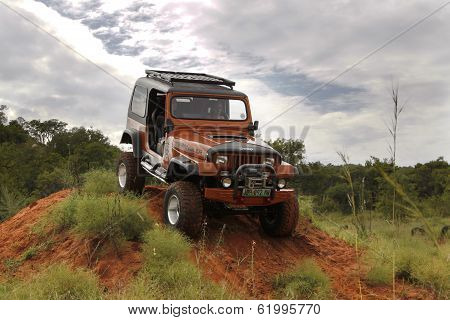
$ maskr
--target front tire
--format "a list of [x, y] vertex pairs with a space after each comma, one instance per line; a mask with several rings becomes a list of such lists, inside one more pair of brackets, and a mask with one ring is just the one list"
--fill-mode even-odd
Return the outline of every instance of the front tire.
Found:
[[194, 238], [200, 233], [202, 227], [203, 217], [203, 201], [201, 193], [197, 185], [191, 182], [183, 181], [178, 181], [171, 184], [167, 190], [164, 201], [164, 220], [167, 225], [183, 232], [187, 235]]
[[134, 157], [132, 152], [122, 152], [117, 166], [117, 171], [118, 185], [120, 193], [124, 193], [129, 192], [134, 193], [140, 195], [143, 191], [145, 183], [145, 177], [138, 176], [137, 163], [137, 159]]
[[271, 236], [277, 237], [281, 237], [290, 236], [295, 230], [298, 223], [299, 215], [299, 211], [298, 202], [296, 197], [292, 197], [291, 199], [287, 201], [273, 206], [268, 209], [268, 212], [264, 213], [259, 216], [261, 226], [265, 233]]

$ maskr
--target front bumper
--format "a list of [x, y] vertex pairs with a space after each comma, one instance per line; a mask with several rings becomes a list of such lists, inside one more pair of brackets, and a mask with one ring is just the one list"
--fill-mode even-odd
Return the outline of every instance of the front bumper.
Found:
[[237, 195], [235, 195], [235, 191], [231, 188], [230, 189], [218, 188], [204, 188], [204, 198], [208, 200], [221, 202], [230, 204], [246, 206], [266, 206], [284, 202], [288, 200], [295, 195], [295, 190], [293, 189], [272, 190], [272, 197], [242, 197], [242, 190], [237, 191]]

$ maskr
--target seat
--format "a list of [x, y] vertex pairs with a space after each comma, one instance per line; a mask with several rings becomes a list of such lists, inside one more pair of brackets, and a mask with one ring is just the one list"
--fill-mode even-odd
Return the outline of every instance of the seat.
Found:
[[160, 141], [164, 136], [164, 126], [165, 118], [162, 110], [158, 108], [153, 111], [152, 115], [153, 135], [154, 141], [152, 141], [152, 149], [153, 149], [159, 153], [160, 153], [160, 150], [158, 150], [158, 146]]

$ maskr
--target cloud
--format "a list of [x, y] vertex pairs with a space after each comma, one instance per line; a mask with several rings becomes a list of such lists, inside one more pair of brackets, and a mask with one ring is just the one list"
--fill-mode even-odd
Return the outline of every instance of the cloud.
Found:
[[[441, 155], [449, 158], [450, 135], [447, 129], [450, 118], [449, 65], [450, 48], [445, 41], [450, 35], [450, 20], [446, 18], [450, 6], [415, 28], [325, 88], [306, 98], [311, 91], [331, 79], [364, 56], [438, 6], [438, 2], [421, 0], [380, 2], [373, 0], [356, 1], [300, 2], [292, 0], [278, 1], [184, 1], [174, 0], [113, 2], [109, 1], [61, 0], [20, 0], [11, 3], [78, 50], [130, 84], [148, 68], [205, 72], [233, 79], [237, 82], [237, 89], [248, 94], [254, 108], [254, 115], [263, 125], [301, 99], [305, 100], [273, 122], [274, 126], [296, 128], [286, 134], [299, 137], [304, 126], [311, 128], [306, 139], [307, 152], [310, 160], [337, 162], [336, 150], [346, 150], [354, 162], [362, 162], [370, 156], [386, 157], [388, 135], [385, 123], [389, 121], [392, 104], [389, 94], [390, 82], [399, 80], [401, 99], [407, 106], [400, 120], [399, 163], [407, 164], [434, 159]], [[11, 45], [0, 52], [0, 98], [15, 106], [14, 113], [40, 117], [59, 117], [74, 125], [95, 125], [114, 137], [122, 131], [129, 92], [118, 83], [25, 23], [3, 10], [0, 14], [2, 21], [0, 40]]]
[[123, 126], [130, 94], [128, 89], [119, 83], [113, 80], [90, 64], [76, 56], [54, 40], [31, 25], [10, 12], [1, 9], [0, 18], [2, 25], [0, 32], [0, 39], [1, 43], [15, 44], [3, 46], [0, 52], [0, 101], [10, 106], [15, 115], [24, 117], [29, 120], [33, 118], [47, 119], [52, 118], [57, 118], [68, 123], [73, 126], [92, 126], [105, 130], [109, 135], [115, 132], [114, 128], [119, 128]]

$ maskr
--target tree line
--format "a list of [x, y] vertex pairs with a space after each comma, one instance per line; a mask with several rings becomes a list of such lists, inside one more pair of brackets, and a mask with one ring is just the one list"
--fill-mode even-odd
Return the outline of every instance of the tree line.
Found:
[[0, 220], [6, 216], [11, 214], [25, 204], [64, 188], [70, 187], [79, 183], [83, 174], [93, 168], [113, 168], [119, 152], [118, 148], [110, 144], [109, 140], [101, 131], [90, 128], [80, 127], [69, 128], [67, 123], [54, 119], [44, 121], [36, 120], [28, 121], [20, 117], [14, 120], [7, 121], [7, 106], [0, 106]]
[[[120, 150], [115, 146], [111, 145], [108, 139], [101, 131], [91, 128], [79, 127], [69, 128], [67, 123], [54, 119], [44, 121], [19, 118], [8, 121], [6, 106], [0, 106], [0, 220], [13, 211], [17, 211], [23, 205], [57, 191], [80, 183], [82, 175], [91, 169], [98, 168], [113, 169]], [[348, 202], [349, 187], [347, 182], [342, 178], [343, 166], [318, 162], [306, 162], [305, 157], [305, 146], [302, 140], [295, 139], [278, 139], [267, 142], [282, 154], [285, 161], [294, 165], [299, 169], [300, 175], [291, 181], [290, 185], [297, 189], [300, 195], [308, 195], [313, 197], [316, 208], [323, 213], [334, 211], [349, 213], [351, 208]], [[427, 215], [449, 216], [450, 194], [449, 184], [450, 170], [449, 163], [441, 157], [426, 163], [403, 167], [395, 166], [395, 179]], [[363, 164], [349, 164], [358, 210], [372, 210], [382, 212], [388, 215], [392, 204], [392, 186], [381, 176], [381, 170], [389, 175], [393, 174], [392, 160], [372, 157]], [[400, 205], [400, 217], [402, 212]]]
[[[389, 216], [392, 206], [392, 185], [382, 176], [381, 171], [391, 176], [395, 175], [395, 179], [412, 200], [413, 199], [426, 215], [450, 216], [450, 190], [449, 186], [450, 172], [450, 164], [441, 157], [426, 163], [418, 163], [413, 166], [395, 166], [395, 173], [393, 169], [392, 160], [372, 157], [363, 164], [348, 164], [351, 175], [357, 206], [359, 211], [370, 210], [377, 211]], [[290, 182], [291, 186], [296, 188], [300, 195], [306, 195], [313, 196], [316, 208], [322, 212], [339, 211], [345, 213], [351, 213], [351, 207], [348, 202], [349, 186], [343, 177], [343, 165], [325, 164], [318, 162], [305, 162], [305, 146], [302, 140], [288, 139], [278, 139], [267, 142], [284, 156], [284, 160], [298, 167], [300, 175]], [[402, 207], [402, 198], [396, 200], [399, 204], [400, 219], [408, 214]]]

